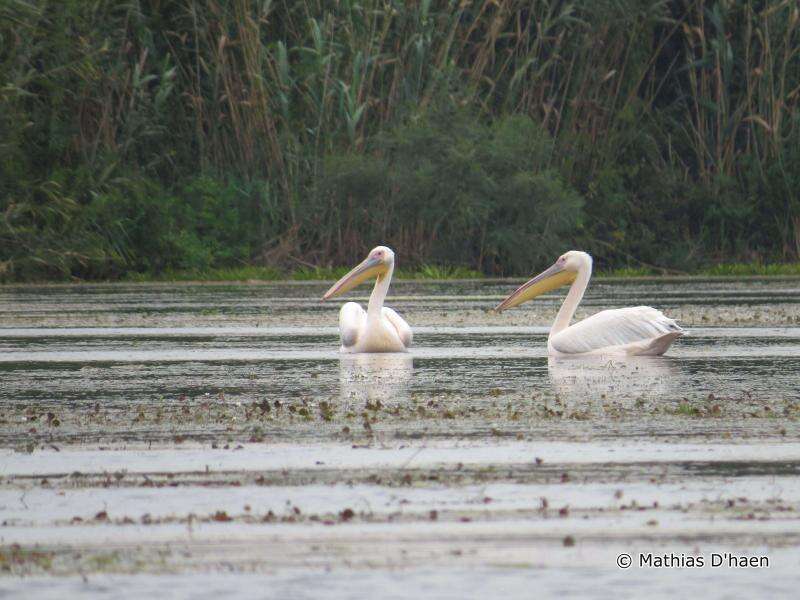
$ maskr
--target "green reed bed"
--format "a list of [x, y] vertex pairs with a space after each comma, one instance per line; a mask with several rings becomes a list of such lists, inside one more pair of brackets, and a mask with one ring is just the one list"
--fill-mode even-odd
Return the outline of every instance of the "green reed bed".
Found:
[[573, 245], [592, 251], [600, 267], [692, 273], [715, 264], [791, 262], [800, 258], [800, 10], [795, 1], [735, 2], [728, 0], [508, 0], [476, 2], [170, 0], [166, 1], [0, 0], [0, 280], [101, 279], [174, 272], [220, 273], [254, 267], [279, 272], [350, 265], [378, 242], [393, 245], [405, 268], [425, 272], [425, 265], [457, 265], [489, 275], [523, 275]]

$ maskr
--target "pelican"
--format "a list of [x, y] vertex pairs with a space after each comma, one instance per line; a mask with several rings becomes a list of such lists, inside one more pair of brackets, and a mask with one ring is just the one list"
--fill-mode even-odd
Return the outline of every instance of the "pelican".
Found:
[[592, 269], [592, 259], [589, 254], [579, 251], [569, 251], [561, 256], [551, 267], [522, 285], [495, 308], [497, 312], [517, 306], [542, 294], [562, 286], [572, 284], [557, 315], [548, 337], [548, 351], [551, 356], [563, 356], [609, 354], [652, 356], [662, 355], [676, 339], [685, 334], [684, 330], [659, 310], [645, 306], [621, 308], [602, 311], [574, 325], [570, 323], [589, 283]]
[[383, 306], [384, 300], [387, 294], [394, 268], [394, 252], [388, 247], [378, 246], [369, 253], [366, 259], [338, 281], [326, 292], [322, 299], [324, 301], [344, 293], [372, 277], [376, 277], [376, 283], [369, 300], [367, 312], [358, 303], [348, 302], [342, 306], [339, 316], [339, 327], [341, 342], [341, 352], [348, 353], [405, 352], [412, 343], [412, 330], [402, 317], [390, 308]]

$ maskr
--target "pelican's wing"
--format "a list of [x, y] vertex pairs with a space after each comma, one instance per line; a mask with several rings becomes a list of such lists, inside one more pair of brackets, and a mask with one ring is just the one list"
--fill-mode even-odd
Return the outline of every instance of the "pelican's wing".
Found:
[[565, 354], [576, 354], [590, 352], [610, 347], [642, 344], [642, 351], [649, 342], [667, 335], [671, 336], [667, 345], [685, 332], [672, 320], [655, 308], [640, 306], [603, 311], [573, 325], [553, 336], [550, 343], [554, 349]]
[[358, 336], [366, 318], [366, 313], [359, 304], [353, 302], [349, 302], [344, 304], [340, 310], [339, 317], [339, 329], [342, 347], [350, 347], [356, 344]]
[[392, 309], [387, 307], [382, 307], [382, 316], [388, 320], [395, 328], [403, 344], [406, 348], [410, 347], [413, 339], [413, 333], [410, 327], [403, 318]]

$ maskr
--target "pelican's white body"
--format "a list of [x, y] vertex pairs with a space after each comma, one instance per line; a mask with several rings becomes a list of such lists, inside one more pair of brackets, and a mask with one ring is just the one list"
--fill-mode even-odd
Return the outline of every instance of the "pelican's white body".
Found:
[[409, 326], [393, 309], [386, 307], [381, 307], [379, 312], [372, 318], [368, 309], [366, 312], [358, 303], [348, 302], [341, 307], [339, 318], [339, 327], [341, 342], [341, 352], [348, 353], [406, 352], [412, 341], [412, 332]]
[[662, 355], [676, 339], [685, 333], [675, 322], [656, 309], [645, 306], [640, 306], [602, 311], [559, 332], [551, 332], [548, 341], [548, 353], [553, 356], [565, 356], [607, 354], [617, 354], [647, 356]]

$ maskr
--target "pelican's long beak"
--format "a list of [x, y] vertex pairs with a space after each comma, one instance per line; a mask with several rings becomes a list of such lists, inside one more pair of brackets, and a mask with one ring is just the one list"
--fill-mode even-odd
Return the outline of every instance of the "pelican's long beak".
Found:
[[494, 310], [498, 312], [517, 306], [542, 294], [562, 286], [571, 284], [575, 280], [577, 272], [565, 270], [556, 263], [540, 274], [530, 280], [521, 286], [500, 303]]
[[331, 287], [325, 294], [322, 299], [324, 301], [347, 292], [366, 280], [372, 277], [379, 277], [387, 271], [388, 267], [384, 262], [377, 258], [369, 257], [344, 276]]

